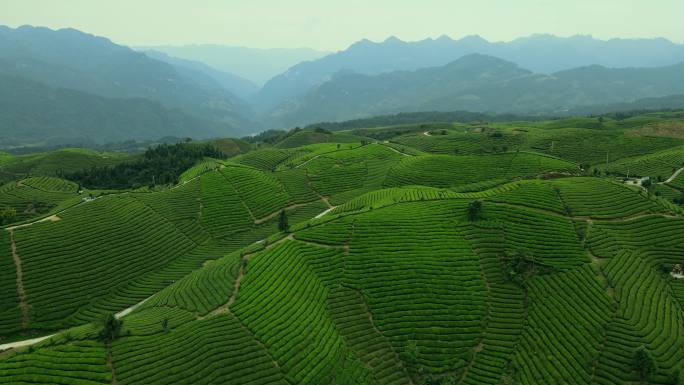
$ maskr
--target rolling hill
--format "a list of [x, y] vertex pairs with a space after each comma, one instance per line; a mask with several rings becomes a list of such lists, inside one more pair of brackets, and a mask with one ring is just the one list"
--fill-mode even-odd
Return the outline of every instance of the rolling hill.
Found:
[[[256, 142], [255, 149], [225, 160], [205, 159], [186, 171], [175, 186], [150, 190], [105, 191], [85, 200], [75, 191], [73, 182], [43, 175], [36, 165], [32, 177], [20, 176], [0, 188], [0, 202], [19, 211], [36, 199], [57, 205], [44, 212], [25, 212], [0, 233], [0, 383], [139, 384], [562, 384], [676, 384], [684, 367], [684, 280], [671, 273], [675, 264], [683, 264], [684, 211], [673, 195], [663, 195], [661, 187], [684, 193], [681, 181], [684, 140], [676, 136], [682, 113], [649, 113], [624, 119], [575, 118], [547, 121], [426, 123], [330, 133], [300, 129], [271, 146]], [[639, 185], [616, 176], [628, 167], [640, 176], [667, 175], [664, 184]], [[45, 154], [27, 160], [48, 169], [65, 156]], [[642, 372], [636, 358], [645, 356], [653, 370]], [[0, 165], [18, 162], [10, 156], [1, 155]], [[242, 143], [218, 142], [233, 149]]]

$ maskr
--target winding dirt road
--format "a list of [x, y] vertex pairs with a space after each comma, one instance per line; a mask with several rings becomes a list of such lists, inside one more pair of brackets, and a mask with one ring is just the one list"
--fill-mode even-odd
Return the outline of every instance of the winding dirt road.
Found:
[[660, 182], [659, 184], [663, 184], [672, 182], [683, 170], [684, 172], [684, 167], [681, 168], [675, 171], [675, 173], [669, 178], [665, 181], [664, 182]]
[[[0, 344], [0, 352], [13, 349], [30, 346], [46, 340], [57, 335], [58, 333], [49, 335], [10, 343]], [[135, 310], [142, 305], [152, 297], [149, 297], [144, 300], [138, 303], [115, 314], [116, 319], [121, 319]]]

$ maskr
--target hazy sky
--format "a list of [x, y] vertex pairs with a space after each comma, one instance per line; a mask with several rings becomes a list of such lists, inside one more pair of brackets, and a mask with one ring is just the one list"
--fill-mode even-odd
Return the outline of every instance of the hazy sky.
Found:
[[505, 40], [540, 32], [560, 35], [591, 34], [598, 38], [627, 37], [663, 37], [684, 44], [684, 0], [411, 0], [0, 0], [0, 23], [14, 27], [25, 24], [38, 25], [54, 28], [71, 27], [110, 38], [117, 43], [136, 46], [145, 45], [209, 43], [256, 47], [309, 47], [326, 50], [339, 50], [360, 39], [382, 40], [391, 35], [407, 40], [418, 40], [445, 34], [455, 38], [476, 33], [490, 40]]

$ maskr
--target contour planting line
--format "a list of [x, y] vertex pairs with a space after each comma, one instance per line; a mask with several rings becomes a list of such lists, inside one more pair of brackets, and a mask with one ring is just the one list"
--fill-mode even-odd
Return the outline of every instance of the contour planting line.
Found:
[[27, 330], [29, 322], [29, 309], [30, 307], [27, 302], [27, 296], [23, 284], [23, 279], [22, 262], [17, 252], [16, 242], [15, 242], [13, 229], [9, 229], [9, 234], [11, 246], [11, 251], [16, 270], [16, 286], [19, 303], [18, 305], [21, 311], [22, 317], [22, 328]]

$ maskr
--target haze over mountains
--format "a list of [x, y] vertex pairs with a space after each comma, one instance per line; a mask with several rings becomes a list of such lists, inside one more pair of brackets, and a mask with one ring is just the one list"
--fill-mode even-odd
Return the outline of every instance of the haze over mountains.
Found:
[[666, 67], [611, 69], [600, 66], [591, 66], [557, 72], [551, 75], [535, 74], [512, 63], [491, 56], [472, 54], [440, 67], [433, 67], [412, 71], [397, 71], [376, 75], [366, 75], [354, 73], [337, 73], [332, 79], [314, 88], [292, 103], [282, 105], [274, 112], [273, 120], [290, 125], [300, 125], [310, 121], [333, 121], [410, 111], [450, 111], [457, 110], [481, 112], [532, 114], [543, 113], [555, 115], [564, 114], [572, 108], [606, 103], [611, 104], [625, 101], [625, 94], [636, 99], [684, 93], [684, 63]]
[[[16, 79], [9, 83], [3, 82], [4, 91], [16, 96], [12, 103], [25, 106], [26, 114], [14, 118], [3, 132], [13, 129], [31, 130], [36, 106], [31, 98], [32, 92], [18, 92], [22, 89], [34, 88], [36, 83], [55, 89], [66, 89], [88, 94], [73, 99], [69, 97], [56, 103], [46, 105], [53, 110], [39, 112], [58, 116], [69, 115], [69, 111], [81, 110], [80, 115], [84, 121], [95, 119], [95, 111], [81, 108], [78, 100], [89, 95], [99, 96], [104, 108], [114, 111], [103, 117], [118, 115], [116, 119], [122, 122], [121, 130], [125, 129], [123, 122], [136, 119], [132, 112], [120, 106], [132, 103], [123, 103], [119, 100], [108, 103], [105, 98], [127, 99], [141, 98], [161, 104], [163, 109], [150, 102], [153, 111], [144, 111], [148, 115], [156, 115], [161, 122], [180, 115], [195, 115], [192, 119], [183, 119], [194, 123], [179, 129], [187, 135], [196, 131], [202, 136], [212, 133], [225, 133], [243, 126], [246, 119], [248, 106], [206, 74], [183, 67], [175, 67], [109, 41], [71, 29], [55, 31], [45, 28], [23, 27], [15, 29], [0, 27], [0, 74]], [[65, 135], [57, 129], [65, 123], [59, 119], [51, 119], [54, 125], [54, 136], [61, 137]], [[141, 138], [151, 136], [143, 130], [131, 138], [120, 136], [120, 140]], [[1, 107], [3, 115], [7, 115], [10, 106], [4, 103]], [[110, 139], [116, 136], [106, 132], [101, 136]], [[136, 109], [139, 114], [146, 104], [140, 104]], [[208, 127], [222, 126], [216, 131]], [[100, 134], [93, 139], [100, 141]], [[17, 90], [7, 89], [15, 86]]]
[[[473, 35], [456, 41], [446, 36], [409, 43], [391, 37], [382, 42], [359, 41], [345, 50], [325, 56], [315, 50], [256, 50], [218, 46], [160, 47], [140, 52], [73, 29], [54, 30], [26, 26], [15, 29], [0, 26], [0, 80], [3, 86], [0, 107], [0, 146], [31, 144], [37, 140], [82, 141], [100, 142], [133, 139], [152, 139], [171, 135], [197, 138], [244, 135], [270, 128], [287, 128], [323, 121], [336, 121], [403, 112], [430, 111], [465, 111], [560, 116], [579, 111], [604, 111], [611, 108], [642, 108], [641, 98], [648, 108], [672, 108], [684, 91], [684, 46], [664, 39], [617, 39], [602, 41], [586, 36], [563, 38], [547, 35], [535, 35], [506, 42], [492, 43]], [[265, 76], [295, 60], [305, 60], [278, 74], [259, 87]]]
[[206, 44], [196, 44], [198, 45], [133, 47], [145, 51], [151, 50], [161, 52], [171, 56], [188, 60], [203, 62], [215, 68], [226, 72], [230, 72], [247, 79], [260, 86], [273, 77], [304, 61], [316, 60], [329, 54], [330, 52], [316, 50], [309, 48], [277, 48], [265, 49]]
[[298, 64], [286, 72], [272, 79], [264, 86], [259, 95], [259, 103], [266, 109], [274, 107], [285, 99], [301, 95], [313, 86], [329, 80], [332, 75], [340, 71], [349, 70], [363, 74], [372, 75], [400, 70], [412, 70], [428, 67], [443, 66], [463, 56], [475, 53], [493, 56], [516, 63], [523, 68], [535, 72], [548, 74], [559, 71], [589, 65], [599, 65], [618, 68], [623, 67], [665, 66], [684, 61], [684, 46], [675, 44], [664, 39], [620, 40], [600, 41], [587, 36], [561, 38], [549, 35], [535, 35], [506, 43], [491, 43], [478, 36], [471, 36], [458, 40], [453, 40], [447, 36], [415, 42], [405, 42], [393, 37], [379, 43], [363, 40], [354, 44], [347, 49], [315, 61]]

